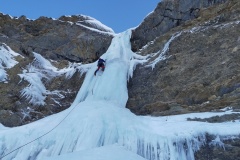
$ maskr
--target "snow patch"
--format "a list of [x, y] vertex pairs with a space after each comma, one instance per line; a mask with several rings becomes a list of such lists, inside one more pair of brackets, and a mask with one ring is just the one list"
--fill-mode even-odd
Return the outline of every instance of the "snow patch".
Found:
[[[53, 78], [58, 76], [65, 75], [67, 79], [68, 78], [71, 78], [74, 73], [78, 71], [82, 74], [88, 71], [89, 67], [93, 64], [81, 65], [83, 64], [74, 63], [70, 63], [68, 67], [59, 70], [59, 69], [55, 67], [47, 60], [39, 54], [34, 52], [33, 53], [35, 58], [33, 62], [27, 66], [27, 67], [23, 72], [22, 74], [17, 74], [19, 75], [21, 79], [20, 83], [24, 80], [26, 80], [29, 84], [28, 86], [21, 91], [21, 96], [26, 98], [29, 102], [30, 103], [34, 105], [41, 106], [45, 105], [45, 100], [48, 94], [49, 95], [56, 95], [60, 98], [64, 96], [62, 95], [61, 95], [59, 91], [48, 91], [43, 83], [43, 79], [47, 81], [51, 80]], [[55, 98], [54, 100], [57, 104], [60, 102], [57, 102]]]
[[114, 34], [114, 33], [103, 31], [102, 31], [98, 29], [89, 27], [78, 22], [78, 23], [75, 24], [83, 27], [92, 31], [97, 32], [101, 34], [108, 34], [113, 36]]
[[208, 144], [211, 145], [219, 147], [224, 149], [225, 150], [224, 144], [221, 140], [218, 134], [217, 137]]
[[[80, 19], [84, 19], [85, 20], [80, 20], [74, 23], [75, 22], [68, 21], [66, 21], [72, 25], [75, 24], [90, 30], [96, 32], [103, 34], [108, 34], [112, 36], [116, 34], [115, 33], [112, 28], [109, 27], [105, 25], [99, 21], [92, 17], [84, 15], [77, 15]], [[66, 17], [70, 17], [70, 18], [73, 16], [64, 16]], [[61, 21], [60, 19], [59, 21]]]
[[183, 32], [179, 32], [175, 34], [168, 40], [168, 41], [164, 46], [164, 48], [160, 51], [151, 55], [151, 57], [154, 57], [158, 55], [157, 59], [156, 57], [152, 62], [149, 62], [151, 63], [145, 66], [147, 67], [152, 67], [150, 68], [154, 69], [156, 64], [161, 61], [166, 59], [167, 58], [165, 54], [166, 54], [166, 53], [169, 49], [169, 47], [171, 43], [175, 38], [179, 37], [182, 33]]
[[[90, 19], [92, 20], [85, 20], [84, 22], [91, 25], [92, 26], [94, 26], [96, 28], [107, 32], [114, 33], [113, 29], [110, 28], [103, 24], [99, 21], [95, 19]], [[81, 23], [80, 21], [79, 23]]]
[[[153, 70], [155, 67], [155, 65], [161, 61], [166, 59], [170, 57], [166, 57], [166, 54], [169, 49], [169, 47], [172, 41], [176, 38], [180, 36], [181, 36], [182, 33], [190, 33], [192, 34], [204, 31], [211, 28], [218, 28], [222, 29], [233, 25], [237, 25], [240, 24], [240, 21], [232, 21], [234, 22], [225, 23], [217, 25], [209, 26], [202, 26], [194, 27], [190, 29], [185, 30], [180, 32], [178, 32], [172, 35], [172, 37], [167, 41], [169, 42], [165, 43], [164, 48], [162, 50], [155, 53], [152, 53], [147, 56], [151, 57], [155, 57], [157, 55], [159, 56], [152, 61], [150, 62], [149, 62], [150, 60], [149, 58], [148, 61], [150, 64], [147, 64], [146, 67], [151, 67]], [[140, 51], [147, 48], [149, 45], [154, 43], [155, 41], [156, 40], [152, 41], [147, 44], [140, 49]]]
[[[22, 74], [17, 74], [20, 76], [21, 80], [19, 83], [21, 83], [22, 80], [25, 80], [29, 82], [29, 85], [21, 91], [21, 96], [26, 98], [29, 102], [30, 103], [34, 105], [38, 105], [41, 106], [45, 105], [45, 103], [44, 101], [48, 92], [45, 87], [41, 80], [43, 77], [47, 78], [45, 75], [39, 72], [34, 71], [34, 68], [32, 67], [30, 67], [28, 73], [25, 69]], [[32, 71], [34, 72], [31, 72]]]
[[[113, 29], [105, 25], [99, 21], [92, 17], [84, 15], [80, 15], [86, 19], [87, 20], [81, 21], [86, 23], [89, 24], [90, 24], [101, 30], [112, 33], [114, 33]], [[80, 21], [79, 23], [81, 23]]]
[[13, 51], [10, 47], [3, 43], [2, 43], [0, 47], [0, 82], [4, 82], [7, 83], [8, 77], [6, 70], [7, 69], [9, 69], [13, 67], [18, 63], [15, 59], [14, 57], [19, 56], [19, 54]]

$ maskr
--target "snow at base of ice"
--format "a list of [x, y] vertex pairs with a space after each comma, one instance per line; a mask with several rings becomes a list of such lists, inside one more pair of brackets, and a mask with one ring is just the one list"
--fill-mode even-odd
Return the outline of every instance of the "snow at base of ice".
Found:
[[[218, 136], [222, 136], [231, 138], [234, 135], [238, 135], [240, 130], [240, 122], [215, 123], [213, 124], [202, 122], [187, 121], [187, 117], [199, 117], [200, 114], [183, 115], [162, 117], [137, 116], [130, 112], [128, 109], [116, 106], [114, 103], [102, 100], [93, 102], [85, 101], [60, 113], [48, 117], [24, 126], [1, 130], [0, 135], [0, 144], [2, 149], [0, 155], [6, 154], [19, 146], [31, 141], [49, 131], [61, 122], [59, 126], [47, 135], [7, 156], [2, 160], [19, 160], [17, 159], [41, 160], [45, 157], [52, 157], [69, 153], [73, 153], [77, 151], [90, 151], [90, 149], [95, 149], [102, 146], [118, 144], [126, 149], [133, 154], [137, 154], [148, 159], [158, 159], [163, 160], [167, 159], [174, 160], [194, 160], [194, 152], [198, 150], [202, 145], [206, 143], [205, 134], [207, 133]], [[223, 113], [206, 113], [204, 117], [209, 117], [224, 114]], [[215, 144], [219, 144], [220, 140], [216, 139]], [[62, 121], [69, 113], [71, 114], [63, 121]], [[92, 157], [96, 156], [93, 151]]]
[[123, 146], [115, 145], [108, 145], [110, 146], [105, 146], [87, 150], [81, 151], [76, 152], [58, 156], [44, 159], [42, 160], [64, 160], [68, 159], [73, 160], [146, 160], [146, 159], [129, 151], [125, 148]]

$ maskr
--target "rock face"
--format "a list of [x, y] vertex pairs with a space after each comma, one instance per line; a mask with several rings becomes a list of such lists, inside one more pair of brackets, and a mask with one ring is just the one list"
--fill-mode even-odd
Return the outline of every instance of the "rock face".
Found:
[[[93, 61], [100, 55], [106, 51], [110, 43], [113, 36], [113, 32], [109, 32], [112, 30], [104, 30], [99, 27], [93, 26], [94, 23], [86, 23], [87, 19], [89, 22], [89, 17], [85, 16], [61, 17], [56, 20], [50, 19], [52, 18], [41, 17], [36, 20], [30, 20], [23, 16], [18, 18], [13, 18], [7, 15], [0, 14], [0, 41], [8, 44], [12, 48], [16, 51], [20, 53], [27, 54], [34, 52], [41, 53], [44, 57], [49, 58], [54, 60], [65, 59], [71, 61], [88, 63]], [[88, 28], [94, 28], [100, 32], [94, 31]], [[87, 26], [83, 24], [89, 24]]]
[[153, 40], [157, 37], [167, 32], [174, 27], [178, 26], [189, 20], [199, 17], [199, 11], [203, 8], [205, 8], [212, 5], [225, 2], [227, 0], [172, 0], [165, 0], [158, 4], [157, 8], [152, 13], [147, 16], [144, 20], [133, 32], [131, 42], [132, 40], [132, 47], [133, 51], [137, 51], [149, 42]]
[[[150, 114], [154, 112], [154, 114], [159, 115], [182, 113], [196, 111], [209, 111], [230, 106], [239, 108], [240, 100], [240, 76], [239, 78], [240, 72], [239, 68], [240, 56], [238, 48], [239, 46], [239, 38], [240, 26], [237, 24], [233, 24], [227, 27], [221, 28], [210, 27], [195, 33], [183, 33], [171, 43], [170, 49], [167, 56], [171, 56], [172, 57], [156, 65], [154, 69], [150, 68], [139, 67], [135, 72], [133, 77], [130, 81], [129, 86], [129, 97], [128, 106], [139, 114]], [[176, 112], [167, 112], [176, 107]], [[161, 42], [155, 41], [161, 45]]]
[[173, 35], [179, 34], [176, 38], [171, 41], [169, 48], [165, 55], [167, 58], [156, 65], [154, 69], [145, 66], [138, 66], [134, 73], [133, 77], [128, 84], [129, 94], [129, 100], [127, 105], [134, 113], [141, 114], [163, 115], [184, 113], [196, 111], [210, 111], [215, 110], [229, 106], [239, 109], [240, 99], [240, 76], [240, 68], [239, 64], [240, 60], [239, 40], [240, 24], [239, 26], [240, 14], [240, 5], [238, 1], [228, 1], [226, 3], [199, 10], [199, 18], [185, 23], [160, 36], [156, 37], [153, 42], [139, 51], [139, 54], [145, 55], [151, 53], [161, 52], [164, 46]]
[[0, 108], [0, 123], [6, 126], [16, 126], [28, 123], [51, 114], [58, 112], [69, 107], [75, 98], [77, 92], [83, 82], [84, 76], [80, 76], [80, 72], [77, 72], [69, 79], [63, 75], [49, 79], [44, 78], [41, 80], [48, 91], [57, 91], [58, 94], [43, 95], [45, 98], [45, 105], [36, 105], [29, 103], [29, 99], [21, 93], [23, 89], [30, 85], [28, 81], [21, 79], [18, 74], [22, 74], [23, 70], [27, 70], [28, 67], [34, 63], [35, 59], [33, 52], [39, 53], [48, 60], [54, 60], [53, 64], [60, 69], [68, 66], [70, 62], [90, 63], [94, 61], [106, 51], [114, 34], [111, 29], [99, 23], [93, 23], [97, 20], [87, 16], [77, 16], [67, 17], [63, 16], [56, 20], [50, 19], [52, 18], [41, 17], [36, 20], [29, 20], [24, 16], [17, 18], [13, 18], [7, 15], [0, 14], [0, 46], [7, 46], [24, 57], [16, 57], [18, 64], [12, 68], [7, 70], [8, 78], [8, 83], [0, 82], [0, 95], [1, 99]]
[[218, 138], [220, 139], [220, 137], [214, 137], [210, 135], [207, 135], [206, 138], [206, 145], [200, 150], [195, 153], [195, 159], [198, 160], [235, 160], [239, 160], [240, 154], [240, 144], [240, 137], [237, 138], [239, 139], [230, 140], [226, 140], [221, 143], [221, 142], [215, 146], [212, 140]]
[[[238, 112], [240, 108], [240, 37], [240, 1], [236, 0], [220, 1], [189, 1], [188, 8], [183, 1], [162, 1], [151, 15], [145, 18], [144, 22], [137, 28], [133, 31], [132, 40], [132, 49], [142, 55], [147, 55], [151, 53], [156, 53], [156, 56], [151, 58], [148, 63], [142, 65], [138, 65], [133, 75], [128, 84], [129, 98], [127, 106], [131, 111], [137, 114], [142, 115], [162, 116], [205, 111], [220, 111], [221, 108], [229, 107]], [[198, 160], [214, 159], [219, 160], [232, 160], [239, 159], [240, 147], [239, 136], [234, 140], [227, 140], [221, 139], [221, 146], [216, 145], [212, 145], [216, 137], [208, 135], [206, 140], [206, 144], [195, 154], [195, 159]], [[221, 122], [239, 120], [239, 114], [220, 117], [213, 117], [210, 119], [205, 119], [200, 121]], [[153, 66], [154, 60], [162, 54], [163, 60]], [[198, 122], [199, 119], [192, 119]]]

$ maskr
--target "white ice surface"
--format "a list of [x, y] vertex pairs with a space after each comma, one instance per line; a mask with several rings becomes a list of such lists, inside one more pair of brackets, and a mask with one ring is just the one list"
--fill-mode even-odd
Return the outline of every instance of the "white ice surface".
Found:
[[83, 21], [86, 23], [88, 23], [92, 25], [101, 30], [105, 30], [103, 31], [114, 33], [113, 29], [105, 25], [99, 21], [92, 17], [84, 15], [79, 15], [85, 17], [86, 20]]
[[[108, 159], [116, 159], [117, 154], [124, 157], [124, 154], [131, 156], [133, 160], [140, 160], [138, 154], [146, 159], [175, 160], [194, 160], [194, 154], [202, 145], [206, 143], [205, 133], [216, 135], [216, 139], [211, 143], [217, 145], [221, 144], [221, 138], [233, 138], [240, 134], [240, 122], [211, 123], [187, 121], [186, 119], [195, 117], [204, 118], [231, 113], [231, 111], [212, 113], [199, 113], [174, 116], [161, 117], [137, 116], [130, 112], [125, 106], [128, 98], [127, 87], [127, 79], [132, 75], [133, 69], [136, 64], [146, 60], [146, 57], [138, 56], [132, 52], [129, 40], [131, 31], [128, 31], [115, 36], [109, 48], [102, 58], [106, 60], [106, 68], [101, 76], [94, 76], [94, 72], [96, 68], [96, 62], [87, 66], [88, 71], [83, 84], [76, 98], [71, 107], [61, 112], [24, 126], [11, 128], [0, 127], [0, 154], [3, 160], [41, 160], [46, 158], [54, 160], [59, 158], [69, 159], [78, 157], [82, 160], [96, 159], [109, 155]], [[35, 141], [11, 153], [10, 152], [22, 145], [23, 145], [35, 139]], [[114, 149], [116, 154], [111, 153]], [[122, 150], [117, 148], [123, 146]], [[39, 139], [35, 138], [42, 137]]]
[[[107, 145], [109, 146], [105, 146], [92, 149], [88, 150], [80, 151], [63, 155], [57, 156], [55, 157], [45, 158], [42, 160], [64, 160], [68, 159], [73, 160], [146, 160], [146, 159], [129, 151], [122, 146], [116, 145]], [[94, 159], [93, 156], [93, 152], [94, 154]]]
[[[88, 71], [89, 69], [93, 64], [87, 64], [83, 65], [80, 63], [70, 63], [68, 67], [67, 68], [59, 69], [55, 67], [46, 59], [39, 54], [34, 52], [33, 53], [35, 59], [23, 70], [21, 74], [17, 74], [19, 75], [21, 79], [20, 84], [23, 80], [28, 81], [29, 85], [21, 90], [21, 96], [26, 98], [31, 104], [40, 106], [45, 104], [45, 100], [47, 95], [52, 95], [50, 94], [59, 95], [57, 96], [61, 98], [61, 96], [60, 91], [51, 91], [47, 90], [43, 82], [42, 83], [43, 79], [48, 80], [50, 80], [55, 77], [65, 75], [66, 79], [71, 78], [74, 73], [78, 71], [82, 74]], [[58, 103], [57, 101], [54, 102]]]
[[[79, 17], [83, 17], [85, 19], [81, 21], [78, 21], [75, 23], [68, 21], [71, 25], [75, 24], [83, 27], [93, 31], [96, 32], [103, 34], [115, 35], [115, 33], [113, 29], [105, 25], [99, 21], [92, 17], [84, 15], [79, 15]], [[71, 17], [72, 16], [68, 16], [64, 15], [67, 17]]]
[[8, 76], [6, 70], [7, 69], [14, 67], [18, 62], [16, 61], [14, 57], [18, 56], [19, 54], [15, 52], [9, 47], [6, 44], [2, 43], [0, 47], [0, 82], [7, 82]]

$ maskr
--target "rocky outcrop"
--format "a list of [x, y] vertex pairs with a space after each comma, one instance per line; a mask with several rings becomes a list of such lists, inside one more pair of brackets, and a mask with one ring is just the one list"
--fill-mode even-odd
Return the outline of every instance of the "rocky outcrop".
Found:
[[[236, 33], [240, 32], [240, 28], [239, 24], [233, 24], [224, 28], [215, 28], [210, 27], [197, 33], [184, 33], [173, 41], [172, 42], [167, 56], [171, 56], [171, 58], [165, 60], [156, 65], [154, 69], [139, 66], [136, 70], [133, 77], [129, 83], [129, 96], [128, 107], [138, 114], [149, 114], [158, 112], [162, 115], [167, 114], [185, 113], [191, 111], [209, 111], [228, 106], [239, 107], [240, 101], [240, 85], [239, 83], [240, 79], [239, 60], [240, 62], [239, 45], [239, 35]], [[176, 107], [176, 112], [162, 112], [161, 109], [169, 110]], [[156, 107], [153, 110], [151, 106]], [[163, 42], [159, 42], [160, 46]]]
[[[32, 122], [47, 116], [61, 111], [71, 106], [72, 101], [73, 102], [80, 87], [83, 82], [84, 76], [81, 76], [81, 72], [76, 72], [72, 77], [68, 78], [64, 75], [57, 76], [52, 78], [50, 75], [45, 75], [50, 77], [48, 78], [42, 78], [41, 80], [45, 87], [48, 92], [53, 92], [50, 94], [42, 95], [45, 99], [43, 105], [35, 104], [30, 102], [28, 97], [24, 96], [22, 92], [24, 88], [31, 86], [31, 84], [25, 79], [20, 79], [22, 78], [18, 75], [23, 73], [25, 69], [28, 73], [32, 72], [28, 69], [28, 66], [33, 64], [34, 60], [32, 56], [23, 58], [18, 56], [16, 59], [19, 63], [12, 68], [7, 70], [8, 78], [7, 83], [0, 83], [0, 94], [1, 98], [0, 109], [0, 123], [6, 126], [10, 127], [17, 126]], [[53, 63], [56, 66], [60, 69], [68, 66], [69, 62], [65, 60]], [[33, 89], [32, 92], [39, 92]]]
[[[213, 1], [222, 4], [216, 4], [207, 8], [211, 3], [206, 3], [197, 9], [193, 10], [192, 14], [186, 11], [186, 19], [182, 20], [183, 15], [176, 11], [170, 11], [169, 6], [176, 5], [177, 11], [182, 4], [175, 1], [164, 1], [160, 3], [153, 13], [149, 15], [139, 27], [135, 29], [132, 38], [132, 49], [143, 55], [147, 55], [151, 53], [156, 53], [155, 57], [150, 58], [149, 62], [142, 65], [138, 65], [133, 75], [128, 84], [129, 98], [127, 106], [131, 111], [137, 114], [143, 115], [162, 116], [205, 111], [221, 111], [222, 108], [229, 107], [239, 113], [240, 105], [240, 68], [239, 64], [240, 60], [240, 2], [237, 0], [229, 0], [224, 3], [221, 1]], [[216, 159], [217, 160], [232, 160], [239, 159], [240, 147], [240, 137], [215, 137], [211, 135], [206, 135], [206, 143], [194, 154], [196, 160]], [[239, 120], [239, 114], [233, 114], [229, 115], [219, 116], [203, 119], [188, 119], [192, 121], [202, 121], [212, 123], [218, 123]], [[163, 60], [158, 62], [155, 66], [151, 64], [160, 53], [164, 53]], [[176, 12], [181, 16], [177, 20]], [[169, 43], [168, 50], [164, 50], [167, 45]], [[190, 1], [196, 3], [199, 1]], [[163, 7], [164, 5], [169, 7]], [[174, 18], [168, 18], [174, 16]], [[172, 41], [168, 41], [172, 38]]]
[[240, 76], [239, 63], [240, 59], [239, 48], [240, 42], [239, 31], [240, 33], [239, 12], [240, 5], [238, 1], [228, 1], [227, 3], [199, 11], [199, 18], [193, 21], [189, 21], [182, 25], [173, 29], [167, 33], [158, 37], [150, 44], [141, 50], [139, 53], [145, 55], [148, 53], [156, 53], [162, 50], [165, 44], [171, 36], [181, 31], [181, 34], [173, 40], [170, 44], [169, 50], [166, 54], [167, 59], [157, 64], [154, 69], [144, 66], [138, 66], [134, 73], [133, 77], [128, 84], [129, 94], [129, 100], [127, 106], [135, 113], [139, 114], [164, 115], [185, 113], [189, 112], [210, 111], [220, 109], [230, 105], [238, 110], [240, 102]]
[[20, 78], [19, 74], [23, 74], [23, 70], [28, 70], [27, 68], [35, 62], [33, 52], [39, 53], [48, 60], [53, 60], [52, 62], [57, 68], [61, 69], [69, 66], [69, 62], [89, 63], [94, 61], [106, 51], [114, 34], [112, 30], [100, 23], [95, 24], [96, 19], [86, 16], [75, 16], [67, 17], [63, 16], [56, 20], [45, 17], [41, 17], [36, 20], [30, 20], [23, 16], [16, 18], [6, 15], [0, 14], [0, 46], [8, 46], [13, 50], [23, 56], [16, 57], [17, 64], [13, 68], [7, 69], [8, 79], [7, 83], [0, 82], [0, 95], [1, 99], [0, 108], [0, 123], [9, 127], [22, 125], [31, 122], [49, 115], [63, 110], [69, 107], [73, 101], [84, 79], [80, 72], [76, 72], [70, 79], [63, 75], [52, 78], [46, 78], [40, 79], [48, 91], [56, 91], [56, 94], [41, 95], [45, 98], [45, 105], [38, 105], [30, 103], [28, 98], [21, 93], [23, 89], [30, 85], [28, 81]]
[[169, 31], [169, 30], [182, 24], [188, 20], [194, 19], [198, 17], [199, 17], [199, 11], [203, 8], [209, 7], [209, 6], [225, 2], [227, 0], [171, 0], [166, 0], [161, 2], [160, 2], [154, 11], [145, 18], [144, 20], [133, 32], [131, 40], [132, 44], [132, 49], [133, 51], [137, 51], [140, 49], [149, 42], [153, 40], [157, 37]]
[[81, 25], [87, 27], [99, 30], [99, 31], [106, 32], [114, 33], [114, 31], [110, 28], [106, 26], [99, 21], [98, 21], [95, 19], [91, 17], [82, 15], [74, 15], [72, 16], [61, 16], [59, 19], [59, 20], [67, 22], [74, 22], [72, 23], [77, 24], [81, 26]]
[[195, 156], [195, 160], [239, 160], [240, 158], [240, 137], [234, 137], [237, 139], [230, 139], [232, 138], [226, 139], [224, 141], [224, 137], [215, 137], [211, 135], [207, 135], [206, 138], [206, 144], [198, 151], [194, 154]]
[[[65, 59], [69, 61], [88, 63], [93, 61], [102, 54], [106, 51], [111, 42], [114, 32], [100, 30], [93, 25], [87, 27], [83, 25], [79, 25], [75, 22], [85, 22], [83, 21], [90, 17], [85, 16], [61, 17], [57, 20], [45, 17], [41, 17], [35, 20], [30, 20], [23, 16], [18, 18], [13, 18], [7, 15], [0, 14], [0, 41], [8, 44], [11, 48], [20, 53], [27, 55], [33, 51], [39, 53], [45, 57], [51, 59], [58, 60]], [[92, 30], [88, 29], [92, 27]]]

